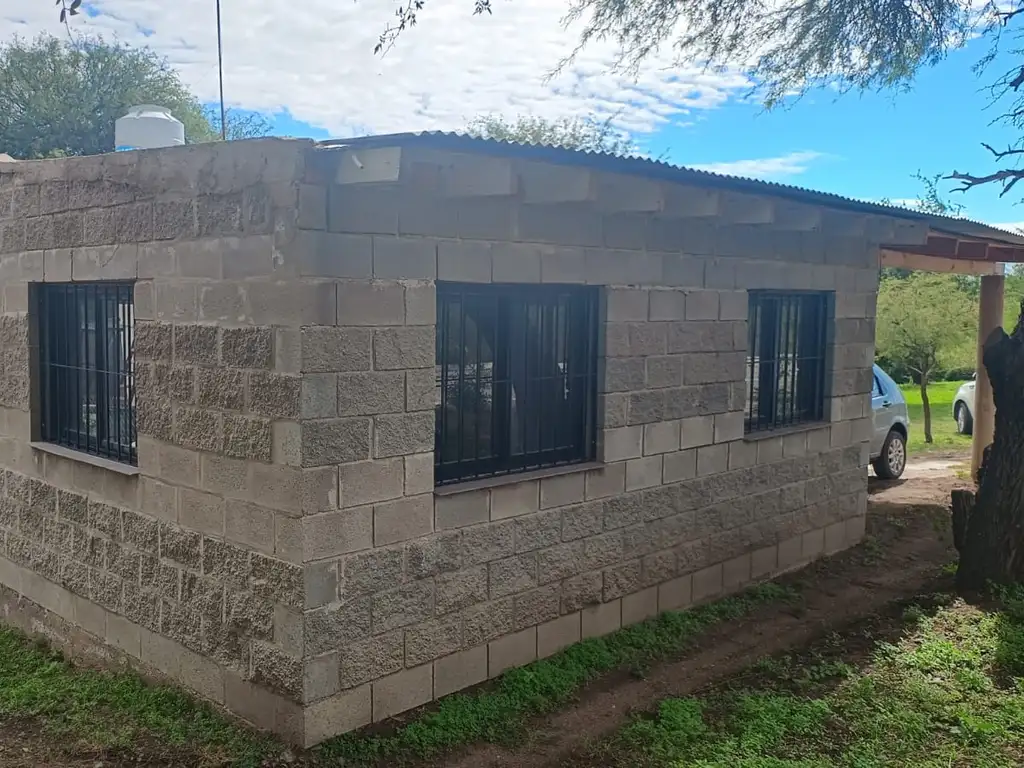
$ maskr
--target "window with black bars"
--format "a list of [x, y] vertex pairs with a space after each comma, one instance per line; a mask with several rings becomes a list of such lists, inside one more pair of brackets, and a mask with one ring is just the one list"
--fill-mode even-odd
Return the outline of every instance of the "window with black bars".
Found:
[[750, 291], [749, 298], [747, 368], [746, 372], [747, 404], [744, 429], [749, 433], [823, 420], [826, 398], [825, 388], [827, 357], [828, 321], [830, 314], [831, 294], [827, 292], [798, 292]]
[[133, 369], [133, 285], [129, 282], [34, 284], [34, 302], [38, 320], [38, 351], [40, 438], [45, 441], [128, 464], [137, 464], [135, 405]]
[[440, 485], [592, 460], [596, 443], [597, 291], [591, 287], [551, 285], [482, 285], [437, 283], [435, 481]]

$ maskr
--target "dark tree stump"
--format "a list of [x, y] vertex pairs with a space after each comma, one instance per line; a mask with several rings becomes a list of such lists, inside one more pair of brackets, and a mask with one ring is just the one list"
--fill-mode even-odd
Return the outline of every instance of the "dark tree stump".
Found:
[[[1000, 327], [984, 342], [983, 361], [992, 385], [996, 410], [994, 442], [985, 453], [979, 476], [977, 493], [969, 501], [964, 494], [953, 492], [954, 540], [960, 555], [956, 582], [959, 589], [982, 590], [990, 583], [1007, 584], [1024, 581], [1024, 301], [1014, 333], [1007, 335]], [[963, 526], [958, 536], [957, 526]]]

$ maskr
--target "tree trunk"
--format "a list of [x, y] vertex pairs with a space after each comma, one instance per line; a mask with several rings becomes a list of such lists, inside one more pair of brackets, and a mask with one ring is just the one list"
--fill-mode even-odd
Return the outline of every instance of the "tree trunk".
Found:
[[1008, 336], [1000, 327], [984, 342], [983, 361], [992, 385], [995, 405], [995, 431], [993, 444], [986, 449], [979, 474], [978, 487], [972, 508], [961, 498], [956, 503], [960, 510], [954, 524], [964, 526], [958, 547], [960, 554], [956, 585], [961, 589], [981, 590], [989, 583], [1006, 584], [1024, 581], [1024, 443], [1024, 308], [1022, 301], [1021, 315], [1013, 334]]
[[926, 374], [922, 374], [920, 380], [920, 391], [922, 400], [923, 412], [923, 429], [925, 442], [929, 444], [933, 442], [930, 403], [927, 390], [928, 379]]

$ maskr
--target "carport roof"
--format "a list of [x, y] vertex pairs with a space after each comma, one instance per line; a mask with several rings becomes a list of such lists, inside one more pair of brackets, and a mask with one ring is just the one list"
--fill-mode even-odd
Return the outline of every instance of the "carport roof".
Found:
[[930, 230], [928, 246], [913, 246], [916, 252], [950, 258], [979, 259], [977, 248], [967, 256], [957, 252], [964, 240], [969, 245], [984, 243], [1002, 247], [993, 256], [981, 255], [981, 259], [1004, 261], [1024, 261], [1024, 236], [968, 219], [930, 214], [904, 208], [850, 198], [790, 185], [704, 171], [637, 156], [625, 157], [602, 153], [547, 146], [527, 145], [446, 132], [412, 132], [323, 141], [317, 145], [325, 147], [407, 147], [477, 154], [586, 168], [594, 170], [708, 188], [762, 195], [839, 210], [892, 217], [924, 223]]

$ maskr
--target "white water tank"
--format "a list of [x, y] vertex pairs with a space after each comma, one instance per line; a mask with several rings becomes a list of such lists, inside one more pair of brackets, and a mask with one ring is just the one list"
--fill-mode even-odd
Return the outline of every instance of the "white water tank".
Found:
[[183, 145], [185, 141], [184, 125], [173, 116], [168, 109], [155, 105], [138, 105], [129, 109], [126, 115], [115, 121], [115, 151], [139, 149], [149, 149], [179, 145]]

